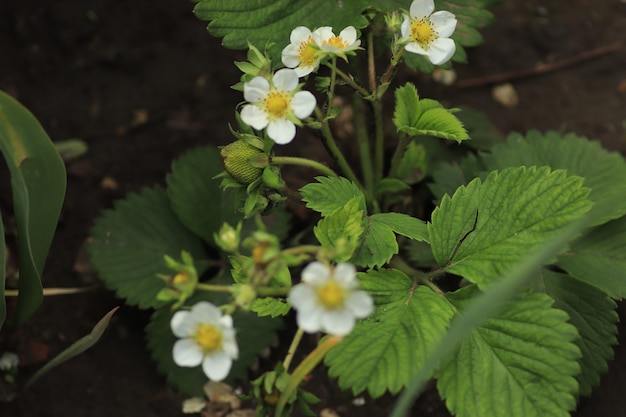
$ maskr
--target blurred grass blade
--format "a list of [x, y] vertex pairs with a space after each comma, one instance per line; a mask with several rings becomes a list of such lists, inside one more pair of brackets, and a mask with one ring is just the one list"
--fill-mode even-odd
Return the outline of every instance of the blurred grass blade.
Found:
[[[13, 195], [14, 215], [16, 220], [19, 262], [19, 293], [15, 319], [16, 324], [21, 324], [36, 310], [42, 299], [42, 286], [40, 278], [49, 247], [55, 230], [65, 193], [66, 183], [66, 176], [64, 164], [53, 144], [35, 117], [23, 106], [7, 94], [0, 91], [0, 148], [10, 172]], [[4, 321], [4, 309], [0, 313], [0, 323]], [[4, 262], [0, 267], [4, 269]]]
[[119, 307], [115, 307], [102, 318], [95, 326], [89, 334], [81, 338], [59, 354], [40, 369], [28, 380], [25, 386], [25, 389], [29, 387], [41, 377], [55, 367], [85, 351], [98, 342], [109, 323], [112, 317]]
[[2, 220], [0, 215], [0, 330], [6, 316], [5, 284], [6, 278], [6, 246], [4, 236], [4, 229]]
[[418, 374], [413, 377], [396, 403], [390, 417], [402, 417], [407, 415], [412, 404], [441, 362], [454, 353], [463, 340], [467, 336], [478, 326], [494, 314], [519, 292], [520, 288], [531, 279], [536, 277], [536, 273], [540, 267], [551, 260], [564, 246], [581, 232], [589, 223], [588, 217], [573, 223], [524, 260], [514, 269], [473, 301], [463, 314], [452, 322], [448, 331], [430, 357], [426, 360], [425, 365]]

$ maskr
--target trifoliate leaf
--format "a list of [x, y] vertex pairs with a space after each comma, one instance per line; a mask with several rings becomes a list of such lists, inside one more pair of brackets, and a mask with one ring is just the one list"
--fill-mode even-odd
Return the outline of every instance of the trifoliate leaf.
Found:
[[[189, 252], [196, 261], [204, 259], [206, 255], [200, 239], [182, 224], [172, 210], [164, 189], [158, 188], [146, 189], [137, 194], [129, 194], [125, 200], [116, 202], [114, 209], [106, 211], [103, 216], [99, 218], [91, 231], [92, 241], [88, 248], [92, 264], [108, 288], [115, 290], [118, 296], [125, 299], [128, 304], [137, 305], [142, 308], [154, 307], [161, 303], [157, 301], [156, 295], [164, 287], [164, 281], [156, 275], [169, 275], [172, 271], [167, 268], [163, 256], [168, 255], [177, 259], [182, 250]], [[199, 262], [196, 266], [200, 275], [204, 269]]]
[[[368, 20], [362, 14], [367, 10], [377, 10], [387, 13], [401, 9], [408, 10], [411, 2], [402, 0], [352, 0], [348, 1], [330, 0], [320, 0], [313, 2], [306, 0], [252, 0], [242, 1], [220, 0], [193, 0], [197, 2], [194, 12], [199, 19], [210, 22], [207, 30], [214, 36], [223, 38], [223, 45], [232, 49], [246, 49], [249, 42], [258, 46], [275, 43], [273, 54], [277, 63], [280, 58], [280, 51], [289, 44], [290, 33], [296, 26], [304, 26], [313, 29], [323, 26], [332, 26], [337, 32], [350, 25], [363, 30], [368, 24]], [[463, 46], [473, 46], [482, 42], [482, 36], [475, 30], [491, 23], [493, 15], [485, 9], [491, 4], [485, 1], [479, 2], [472, 0], [445, 0], [436, 2], [436, 10], [451, 10], [459, 22], [452, 37], [457, 45], [457, 51], [453, 57], [454, 61], [463, 61], [466, 55]]]
[[[442, 366], [437, 376], [440, 395], [445, 399], [449, 410], [459, 417], [546, 417], [568, 417], [569, 413], [576, 405], [575, 397], [578, 387], [575, 377], [580, 371], [578, 360], [581, 352], [574, 343], [578, 335], [576, 328], [567, 322], [568, 317], [565, 312], [551, 307], [553, 300], [544, 294], [529, 294], [510, 304], [508, 308], [475, 329], [463, 343], [458, 353]], [[473, 286], [449, 295], [449, 300], [462, 311], [476, 292]]]
[[478, 178], [466, 186], [459, 188], [452, 198], [446, 195], [432, 214], [432, 223], [428, 225], [430, 241], [437, 262], [451, 272], [460, 275], [484, 288], [527, 255], [533, 252], [571, 222], [583, 216], [592, 205], [587, 198], [590, 191], [582, 186], [582, 178], [570, 176], [564, 170], [552, 171], [547, 167], [519, 167], [491, 173], [482, 184]]
[[599, 143], [571, 134], [563, 134], [553, 131], [542, 134], [537, 131], [529, 131], [525, 137], [519, 134], [510, 135], [506, 144], [499, 144], [494, 147], [491, 155], [485, 156], [485, 161], [488, 168], [493, 169], [525, 165], [549, 166], [553, 169], [566, 169], [570, 175], [578, 175], [584, 178], [584, 185], [591, 189], [589, 198], [594, 204], [590, 212], [592, 225], [598, 225], [622, 216], [626, 213], [626, 163], [621, 155], [603, 149]]
[[595, 228], [572, 244], [569, 251], [559, 256], [557, 265], [576, 278], [601, 290], [615, 299], [621, 299], [626, 297], [626, 216]]
[[353, 331], [327, 355], [325, 362], [330, 368], [328, 373], [334, 377], [338, 377], [340, 387], [344, 389], [350, 388], [355, 395], [365, 390], [373, 397], [379, 397], [387, 391], [394, 393], [399, 392], [422, 365], [445, 332], [453, 311], [448, 302], [443, 298], [424, 286], [416, 287], [412, 280], [402, 272], [395, 270], [372, 271], [365, 274], [359, 274], [363, 288], [373, 295], [377, 303], [376, 309], [372, 317], [358, 323]]
[[593, 387], [598, 385], [600, 381], [600, 374], [608, 370], [607, 361], [613, 357], [613, 345], [617, 344], [616, 336], [618, 315], [615, 310], [616, 304], [603, 292], [570, 276], [543, 269], [540, 289], [555, 300], [554, 307], [564, 311], [570, 316], [570, 321], [578, 330], [581, 337], [575, 341], [582, 353], [582, 357], [580, 361], [581, 372], [577, 377], [580, 395], [590, 395]]
[[331, 214], [321, 219], [314, 228], [314, 234], [322, 246], [326, 248], [332, 248], [335, 252], [333, 259], [337, 262], [342, 262], [348, 260], [352, 255], [358, 246], [363, 230], [362, 222], [363, 220], [363, 212], [360, 208], [361, 201], [360, 197], [355, 197], [350, 200], [343, 206], [337, 209]]
[[235, 212], [234, 199], [234, 190], [220, 190], [220, 181], [212, 178], [223, 170], [218, 150], [212, 146], [205, 146], [188, 152], [175, 161], [172, 166], [172, 172], [167, 177], [168, 188], [167, 193], [173, 209], [183, 224], [210, 244], [214, 244], [213, 234], [218, 232], [223, 223], [227, 220], [233, 227], [241, 219], [241, 215]]
[[[202, 388], [208, 380], [200, 367], [180, 367], [174, 363], [172, 353], [174, 343], [178, 340], [171, 330], [170, 322], [174, 313], [167, 308], [155, 310], [146, 329], [146, 334], [148, 346], [160, 372], [166, 375], [168, 383], [174, 385], [178, 391], [187, 396], [204, 396]], [[232, 384], [245, 376], [249, 368], [257, 359], [258, 355], [276, 340], [276, 332], [282, 324], [280, 319], [266, 317], [262, 318], [253, 313], [238, 311], [232, 316], [236, 333], [236, 337], [239, 350], [239, 358], [233, 362], [230, 373], [225, 382]], [[220, 305], [213, 293], [201, 292], [186, 304], [191, 306], [200, 301], [205, 300]]]
[[464, 140], [469, 139], [467, 132], [460, 121], [454, 116], [450, 110], [444, 109], [437, 101], [425, 99], [419, 100], [416, 88], [413, 84], [407, 83], [405, 86], [397, 88], [395, 93], [396, 101], [394, 112], [394, 123], [399, 131], [407, 134], [411, 136], [426, 135], [455, 140], [459, 143]]
[[366, 207], [364, 195], [358, 186], [347, 179], [342, 177], [326, 177], [320, 176], [315, 178], [319, 183], [310, 183], [300, 189], [302, 195], [302, 199], [306, 204], [307, 207], [320, 213], [324, 216], [328, 216], [337, 209], [343, 206], [350, 200], [357, 197], [359, 198], [359, 209], [365, 213]]

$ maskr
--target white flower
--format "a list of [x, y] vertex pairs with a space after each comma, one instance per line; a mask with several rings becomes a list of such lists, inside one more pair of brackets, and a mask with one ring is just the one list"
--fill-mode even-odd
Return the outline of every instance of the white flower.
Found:
[[299, 77], [294, 69], [281, 69], [274, 74], [271, 84], [265, 77], [259, 76], [244, 84], [244, 97], [250, 104], [244, 106], [241, 112], [241, 119], [247, 124], [258, 130], [266, 128], [268, 136], [278, 144], [285, 144], [291, 142], [295, 135], [295, 123], [299, 123], [299, 119], [303, 119], [309, 116], [314, 110], [316, 103], [315, 97], [308, 91], [297, 91]]
[[170, 322], [172, 332], [181, 339], [174, 344], [173, 351], [174, 362], [178, 365], [184, 367], [194, 367], [202, 364], [202, 369], [209, 379], [216, 381], [221, 381], [229, 374], [232, 365], [232, 361], [238, 357], [238, 347], [235, 340], [235, 333], [231, 316], [223, 316], [220, 310], [211, 303], [202, 301], [194, 305], [190, 311], [179, 311], [175, 313]]
[[18, 367], [19, 363], [19, 359], [17, 354], [12, 352], [4, 352], [0, 357], [0, 371], [10, 371], [13, 369]]
[[439, 65], [448, 61], [452, 56], [456, 49], [454, 41], [449, 38], [455, 30], [457, 22], [454, 15], [447, 11], [438, 11], [434, 13], [434, 4], [433, 0], [414, 0], [410, 7], [410, 16], [404, 14], [404, 19], [401, 28], [402, 40], [409, 43], [405, 46], [407, 51], [418, 54], [428, 56], [429, 60], [435, 65]]
[[292, 30], [290, 37], [290, 44], [283, 49], [282, 54], [282, 61], [285, 66], [290, 68], [294, 68], [299, 77], [304, 77], [317, 69], [321, 59], [324, 54], [320, 49], [313, 39], [311, 31], [307, 27], [299, 26]]
[[357, 290], [359, 284], [356, 278], [356, 268], [350, 263], [340, 263], [332, 270], [322, 262], [312, 262], [302, 271], [302, 283], [293, 287], [288, 298], [290, 303], [297, 311], [297, 322], [302, 329], [308, 332], [316, 332], [321, 330], [334, 335], [346, 335], [353, 329], [356, 318], [366, 318], [373, 310], [373, 300], [365, 291]]
[[357, 37], [357, 33], [355, 27], [349, 26], [342, 30], [338, 36], [334, 35], [331, 27], [325, 26], [327, 27], [320, 27], [312, 33], [312, 38], [322, 51], [338, 54], [340, 54], [357, 49], [360, 45], [361, 41]]

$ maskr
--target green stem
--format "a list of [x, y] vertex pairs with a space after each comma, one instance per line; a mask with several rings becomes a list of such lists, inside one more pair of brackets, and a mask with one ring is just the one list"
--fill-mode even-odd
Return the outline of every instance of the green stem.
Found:
[[374, 31], [370, 30], [367, 35], [368, 49], [368, 73], [369, 79], [370, 89], [373, 94], [376, 90], [376, 75], [374, 55], [374, 51], [373, 32]]
[[231, 292], [231, 288], [233, 288], [229, 285], [217, 285], [198, 283], [197, 285], [196, 283], [196, 288], [201, 290], [217, 292]]
[[290, 287], [280, 287], [276, 288], [268, 287], [262, 287], [254, 289], [258, 296], [265, 297], [279, 297], [287, 295], [291, 289]]
[[354, 126], [361, 164], [362, 174], [365, 184], [365, 198], [369, 205], [374, 199], [374, 170], [372, 162], [372, 159], [365, 115], [365, 107], [363, 104], [363, 99], [358, 94], [354, 94], [353, 98], [354, 120]]
[[336, 177], [339, 175], [332, 170], [332, 169], [321, 163], [316, 161], [304, 158], [297, 157], [281, 156], [274, 156], [270, 158], [270, 164], [283, 165], [297, 165], [312, 168], [317, 170], [323, 173], [328, 176], [332, 177]]
[[382, 99], [376, 96], [372, 102], [374, 112], [375, 126], [375, 181], [379, 181], [383, 178], [384, 162], [384, 131], [382, 107]]
[[283, 362], [283, 367], [286, 373], [290, 365], [294, 356], [296, 350], [301, 340], [304, 333], [303, 329], [299, 328], [298, 329], [293, 339]]
[[369, 92], [363, 87], [354, 81], [354, 79], [339, 69], [337, 67], [336, 72], [336, 74], [350, 86], [359, 93], [362, 97], [367, 98], [371, 96], [371, 93]]
[[392, 157], [390, 169], [389, 173], [389, 177], [396, 178], [398, 168], [407, 147], [413, 138], [410, 136], [403, 134], [401, 137]]
[[320, 120], [322, 125], [321, 127], [322, 137], [326, 147], [335, 160], [346, 177], [356, 184], [361, 188], [363, 188], [355, 174], [345, 158], [345, 157], [338, 147], [330, 129], [328, 120], [325, 119], [320, 109], [316, 107], [316, 115]]
[[389, 83], [393, 75], [394, 71], [398, 64], [401, 58], [404, 53], [405, 48], [401, 48], [398, 52], [394, 53], [389, 66], [381, 78], [380, 84], [383, 85]]
[[405, 262], [400, 256], [395, 256], [391, 259], [390, 264], [391, 266], [405, 273], [415, 279], [420, 283], [426, 286], [432, 290], [439, 295], [445, 297], [445, 293], [435, 284], [431, 281], [429, 275], [421, 271], [415, 269]]
[[282, 250], [283, 253], [293, 256], [297, 256], [305, 254], [317, 254], [323, 247], [316, 245], [302, 245], [298, 246], [289, 248]]

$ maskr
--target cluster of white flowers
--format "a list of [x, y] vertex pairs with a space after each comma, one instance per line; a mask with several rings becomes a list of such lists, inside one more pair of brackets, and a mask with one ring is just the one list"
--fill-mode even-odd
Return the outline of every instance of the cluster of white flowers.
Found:
[[291, 289], [288, 299], [293, 307], [297, 312], [297, 323], [304, 330], [308, 332], [315, 332], [322, 331], [335, 335], [346, 335], [353, 329], [356, 320], [369, 316], [373, 310], [373, 300], [367, 292], [358, 289], [359, 283], [356, 277], [356, 268], [350, 263], [340, 263], [332, 268], [320, 262], [312, 262], [302, 271], [302, 282]]

